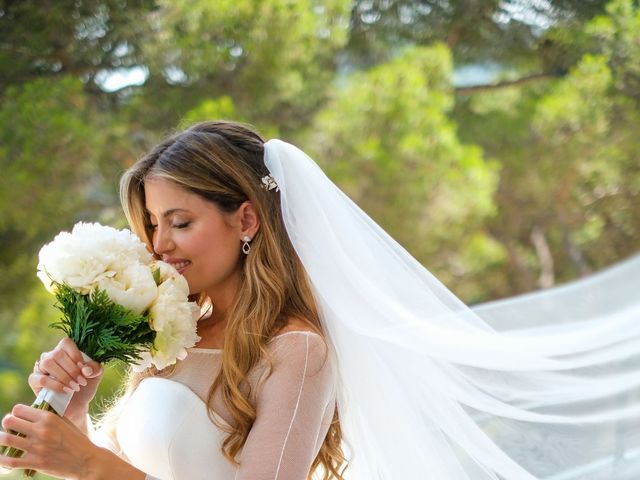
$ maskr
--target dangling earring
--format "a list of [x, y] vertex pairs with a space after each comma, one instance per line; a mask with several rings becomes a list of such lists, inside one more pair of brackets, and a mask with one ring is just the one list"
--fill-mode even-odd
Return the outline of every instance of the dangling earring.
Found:
[[246, 236], [243, 236], [242, 252], [246, 255], [250, 252], [251, 246], [249, 242], [251, 241], [251, 237], [247, 236], [249, 235], [244, 235]]

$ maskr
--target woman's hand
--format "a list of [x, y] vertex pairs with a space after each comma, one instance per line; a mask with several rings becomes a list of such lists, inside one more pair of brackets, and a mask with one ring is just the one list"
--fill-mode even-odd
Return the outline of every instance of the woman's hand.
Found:
[[89, 478], [89, 469], [100, 448], [95, 445], [67, 419], [61, 418], [54, 413], [22, 405], [16, 405], [9, 414], [3, 418], [2, 425], [5, 429], [13, 431], [26, 436], [21, 437], [0, 431], [0, 444], [17, 448], [25, 452], [22, 458], [10, 458], [0, 456], [0, 465], [10, 468], [36, 469], [41, 472], [55, 477], [72, 479]]
[[98, 386], [103, 374], [103, 367], [96, 361], [85, 362], [80, 351], [70, 338], [64, 337], [52, 351], [43, 353], [34, 366], [34, 370], [28, 379], [29, 385], [36, 395], [45, 387], [56, 392], [74, 393], [65, 413], [65, 417], [69, 418], [79, 427], [83, 426], [89, 403], [95, 395]]
[[7, 430], [11, 430], [23, 435], [24, 437], [3, 432], [0, 432], [0, 444], [17, 448], [25, 452], [21, 458], [11, 458], [0, 455], [0, 467], [12, 469], [32, 469], [57, 478], [64, 478], [69, 480], [116, 479], [126, 478], [132, 480], [145, 478], [145, 474], [135, 468], [109, 451], [95, 445], [74, 425], [68, 419], [59, 417], [54, 413], [23, 405], [16, 405], [10, 414], [6, 415], [2, 421], [2, 426]]

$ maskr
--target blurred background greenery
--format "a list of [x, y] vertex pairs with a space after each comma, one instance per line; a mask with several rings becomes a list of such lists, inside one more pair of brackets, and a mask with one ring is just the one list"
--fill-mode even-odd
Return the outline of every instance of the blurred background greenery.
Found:
[[[57, 317], [51, 298], [38, 283], [34, 271], [40, 246], [79, 220], [98, 221], [120, 227], [125, 226], [116, 195], [119, 173], [168, 133], [195, 120], [227, 118], [255, 124], [266, 137], [281, 137], [306, 149], [354, 200], [462, 299], [471, 304], [547, 287], [587, 275], [640, 251], [640, 121], [640, 6], [633, 0], [219, 0], [138, 0], [70, 1], [0, 0], [0, 330], [0, 412], [32, 398], [25, 379], [40, 351], [51, 350], [59, 335], [45, 326]], [[95, 408], [116, 389], [121, 369], [110, 367]]]

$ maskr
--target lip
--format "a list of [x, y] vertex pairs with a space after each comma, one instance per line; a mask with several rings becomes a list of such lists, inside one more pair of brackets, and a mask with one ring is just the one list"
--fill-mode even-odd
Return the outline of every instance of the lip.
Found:
[[190, 263], [181, 268], [177, 268], [176, 270], [182, 275], [183, 273], [191, 264]]
[[[171, 265], [181, 274], [191, 265], [191, 261], [187, 260], [188, 259], [172, 258], [167, 258], [162, 260], [166, 263], [167, 263]], [[180, 268], [178, 268], [175, 266], [186, 262], [188, 262], [188, 263]]]

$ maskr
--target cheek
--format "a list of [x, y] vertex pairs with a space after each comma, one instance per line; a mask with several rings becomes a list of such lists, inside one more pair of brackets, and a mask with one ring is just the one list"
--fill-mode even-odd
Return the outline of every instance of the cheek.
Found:
[[190, 250], [195, 254], [192, 259], [194, 266], [193, 272], [199, 278], [192, 278], [194, 288], [207, 288], [207, 284], [216, 283], [222, 281], [236, 270], [238, 269], [238, 263], [241, 253], [241, 242], [230, 232], [221, 229], [211, 230], [201, 232], [204, 233], [195, 241], [190, 246]]

